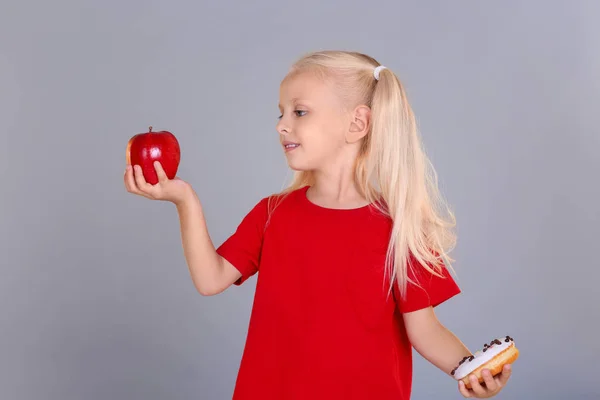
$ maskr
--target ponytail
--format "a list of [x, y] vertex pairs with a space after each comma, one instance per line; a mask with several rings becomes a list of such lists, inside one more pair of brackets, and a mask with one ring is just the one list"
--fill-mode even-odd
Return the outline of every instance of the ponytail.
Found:
[[[412, 260], [416, 261], [429, 272], [441, 277], [442, 267], [450, 265], [451, 260], [447, 253], [454, 248], [456, 238], [451, 230], [455, 225], [455, 218], [444, 202], [438, 188], [436, 172], [424, 152], [417, 128], [416, 120], [405, 91], [401, 83], [394, 73], [388, 69], [384, 69], [379, 72], [379, 80], [375, 83], [371, 100], [372, 126], [368, 151], [357, 166], [357, 172], [360, 186], [365, 190], [368, 200], [374, 201], [380, 198], [384, 205], [383, 211], [387, 213], [393, 221], [386, 265], [392, 282], [396, 279], [402, 296], [406, 293], [407, 282], [416, 283], [409, 279], [409, 269], [414, 268]], [[378, 185], [378, 192], [371, 190], [372, 177]], [[442, 212], [446, 212], [446, 219], [442, 216]]]

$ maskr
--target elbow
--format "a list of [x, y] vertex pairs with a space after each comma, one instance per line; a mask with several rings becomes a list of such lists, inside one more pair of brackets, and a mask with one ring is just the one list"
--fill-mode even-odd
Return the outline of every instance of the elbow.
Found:
[[213, 296], [216, 294], [215, 292], [204, 287], [200, 287], [196, 286], [196, 289], [198, 293], [202, 296]]
[[202, 284], [204, 285], [196, 284], [195, 285], [196, 289], [199, 294], [203, 296], [214, 296], [224, 291], [220, 288], [215, 285], [210, 285]]
[[192, 271], [192, 279], [195, 287], [199, 294], [203, 296], [213, 296], [221, 293], [227, 289], [229, 285], [227, 279], [224, 273], [222, 264], [218, 264], [213, 268], [205, 269], [203, 274], [193, 272], [202, 271], [200, 268], [190, 269]]
[[203, 296], [213, 296], [221, 293], [224, 289], [218, 285], [215, 280], [208, 279], [195, 276], [192, 276], [192, 280], [195, 288], [198, 293]]

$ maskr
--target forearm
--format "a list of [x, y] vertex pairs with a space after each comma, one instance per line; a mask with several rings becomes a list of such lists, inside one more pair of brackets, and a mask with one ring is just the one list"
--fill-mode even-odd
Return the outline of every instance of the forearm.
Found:
[[197, 290], [202, 294], [213, 294], [218, 286], [223, 267], [223, 260], [217, 253], [208, 231], [201, 204], [195, 192], [190, 188], [184, 200], [175, 205], [179, 216], [182, 242], [184, 255], [187, 263], [192, 280]]
[[[418, 353], [434, 365], [449, 375], [463, 357], [467, 356], [472, 354], [464, 344], [449, 330], [438, 321], [431, 311], [431, 315], [424, 315], [420, 318], [416, 317], [413, 325], [419, 328], [412, 328], [409, 332], [409, 338], [413, 346]], [[417, 318], [421, 320], [416, 321]]]

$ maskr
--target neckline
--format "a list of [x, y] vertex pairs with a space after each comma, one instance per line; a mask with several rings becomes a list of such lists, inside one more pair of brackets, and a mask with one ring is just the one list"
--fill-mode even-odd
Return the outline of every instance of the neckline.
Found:
[[360, 212], [365, 210], [369, 210], [373, 204], [367, 204], [363, 206], [359, 207], [351, 208], [332, 208], [319, 205], [315, 203], [308, 199], [307, 192], [312, 186], [308, 185], [302, 188], [301, 195], [302, 200], [311, 207], [318, 210], [331, 213], [345, 213]]

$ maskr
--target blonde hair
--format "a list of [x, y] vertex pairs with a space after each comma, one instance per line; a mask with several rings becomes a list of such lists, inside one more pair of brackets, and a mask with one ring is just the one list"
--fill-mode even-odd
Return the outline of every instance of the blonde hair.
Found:
[[[423, 149], [415, 118], [402, 83], [390, 69], [383, 69], [379, 75], [379, 80], [374, 79], [374, 69], [380, 65], [374, 58], [358, 52], [338, 51], [322, 51], [307, 54], [294, 63], [288, 76], [299, 72], [310, 71], [325, 79], [330, 79], [339, 90], [339, 94], [350, 108], [362, 104], [369, 106], [371, 110], [371, 129], [364, 139], [355, 166], [355, 178], [362, 195], [393, 221], [386, 259], [386, 274], [390, 278], [390, 290], [395, 279], [398, 284], [401, 295], [405, 296], [408, 282], [417, 283], [409, 279], [408, 268], [414, 268], [411, 258], [415, 259], [424, 269], [440, 277], [444, 266], [451, 269], [449, 253], [455, 246], [456, 238], [454, 233], [455, 217], [445, 202], [438, 188], [437, 175]], [[292, 183], [280, 193], [285, 194], [314, 183], [312, 173], [308, 171], [296, 172]]]

